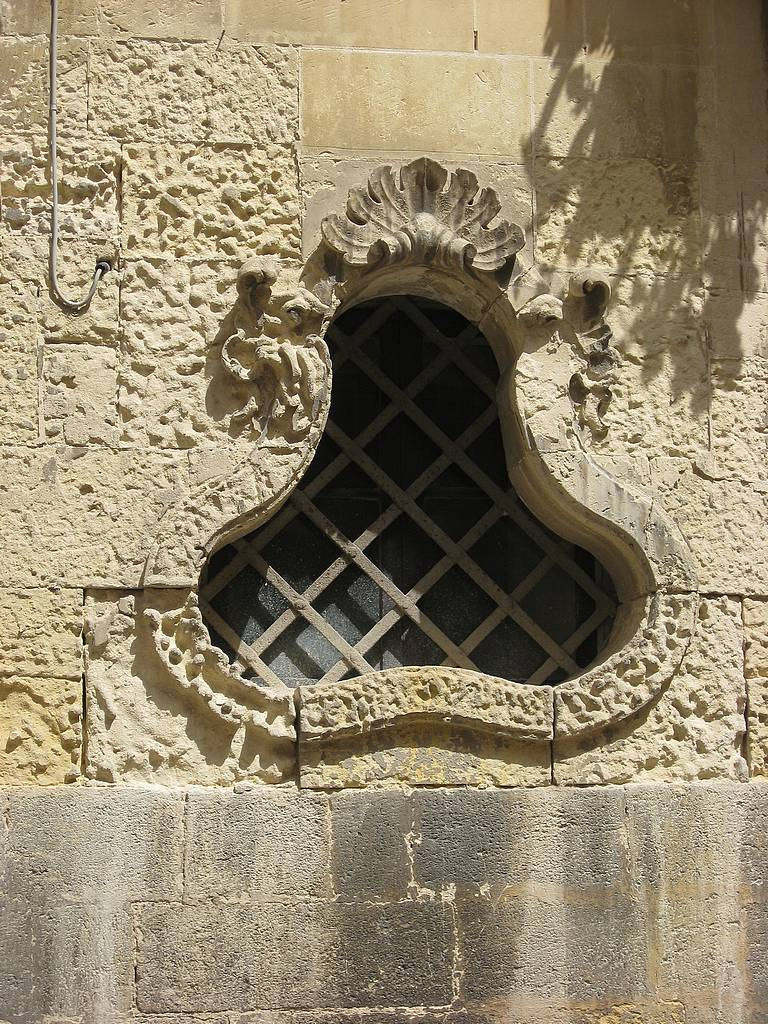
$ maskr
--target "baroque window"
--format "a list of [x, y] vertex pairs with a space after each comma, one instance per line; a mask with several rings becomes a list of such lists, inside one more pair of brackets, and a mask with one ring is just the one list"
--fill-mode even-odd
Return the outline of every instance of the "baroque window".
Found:
[[556, 683], [579, 673], [598, 656], [611, 630], [616, 600], [610, 578], [591, 553], [558, 537], [530, 514], [510, 484], [496, 402], [498, 371], [492, 349], [477, 328], [451, 309], [434, 301], [399, 295], [359, 304], [335, 320], [326, 335], [333, 362], [334, 382], [328, 423], [310, 468], [281, 511], [264, 526], [214, 554], [201, 589], [201, 608], [212, 637], [246, 677], [295, 685], [335, 681], [399, 666], [446, 665], [526, 683]]

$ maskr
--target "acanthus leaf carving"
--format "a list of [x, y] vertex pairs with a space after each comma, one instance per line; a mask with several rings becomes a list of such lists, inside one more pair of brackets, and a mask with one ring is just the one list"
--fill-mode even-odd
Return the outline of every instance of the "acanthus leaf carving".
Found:
[[430, 158], [422, 157], [397, 170], [386, 165], [374, 171], [365, 186], [350, 192], [345, 214], [326, 217], [320, 227], [326, 244], [352, 266], [374, 268], [400, 263], [432, 264], [458, 270], [497, 271], [511, 263], [524, 244], [524, 233], [520, 227], [507, 221], [491, 225], [501, 208], [494, 189], [480, 188], [475, 174], [465, 169], [450, 172]]

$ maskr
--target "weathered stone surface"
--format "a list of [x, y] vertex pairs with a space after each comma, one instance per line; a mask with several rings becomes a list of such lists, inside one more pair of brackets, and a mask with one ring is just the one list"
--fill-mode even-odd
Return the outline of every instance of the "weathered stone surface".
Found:
[[166, 0], [158, 3], [151, 0], [99, 0], [99, 35], [128, 34], [144, 38], [156, 39], [168, 37], [187, 40], [208, 39], [218, 39], [221, 32], [221, 4], [215, 0], [193, 0], [181, 7]]
[[[350, 190], [359, 187], [375, 169], [387, 164], [397, 168], [403, 164], [402, 154], [394, 152], [390, 155], [382, 153], [367, 159], [347, 155], [307, 152], [300, 156], [300, 183], [302, 214], [302, 240], [305, 257], [314, 251], [321, 239], [320, 225], [324, 217], [344, 211]], [[503, 212], [496, 220], [503, 218], [520, 226], [525, 232], [527, 243], [519, 258], [530, 261], [533, 255], [532, 236], [532, 214], [533, 202], [530, 175], [524, 164], [512, 162], [507, 163], [474, 160], [463, 155], [454, 157], [441, 157], [440, 162], [448, 168], [460, 167], [471, 170], [485, 186], [491, 186], [499, 197]]]
[[6, 886], [10, 894], [28, 899], [54, 897], [57, 902], [115, 905], [125, 901], [170, 900], [180, 897], [182, 880], [183, 796], [179, 792], [143, 789], [71, 788], [64, 790], [23, 789], [10, 793], [7, 814], [8, 836]]
[[402, 792], [389, 790], [381, 793], [350, 791], [334, 795], [331, 802], [332, 856], [331, 866], [333, 891], [345, 899], [380, 899], [395, 900], [405, 898], [411, 881], [410, 846], [412, 835], [412, 801]]
[[554, 772], [558, 783], [568, 785], [629, 782], [636, 780], [730, 778], [744, 781], [748, 776], [743, 752], [746, 696], [742, 664], [742, 631], [740, 602], [724, 597], [701, 601], [696, 631], [681, 667], [665, 692], [648, 709], [624, 724], [597, 736], [579, 741], [556, 741]]
[[702, 459], [693, 464], [682, 458], [653, 458], [652, 463], [652, 478], [666, 509], [680, 526], [693, 551], [702, 591], [710, 593], [743, 594], [750, 596], [768, 595], [768, 511], [763, 482], [752, 483], [731, 479], [717, 479], [717, 465], [713, 459]]
[[582, 156], [574, 158], [538, 158], [534, 169], [537, 211], [536, 254], [538, 262], [565, 270], [591, 264], [625, 273], [640, 272], [654, 275], [691, 273], [701, 258], [698, 186], [695, 166], [662, 166], [645, 159], [592, 159]]
[[[15, 134], [28, 131], [35, 131], [45, 138], [48, 120], [48, 45], [44, 38], [29, 39], [11, 37], [0, 39], [0, 126], [6, 132]], [[75, 138], [82, 137], [86, 130], [87, 108], [87, 45], [81, 42], [62, 40], [59, 45], [58, 83], [57, 87], [58, 127], [63, 137]]]
[[44, 677], [31, 677], [15, 674], [0, 678], [0, 785], [54, 785], [75, 780], [79, 774], [81, 738], [82, 686], [79, 680]]
[[745, 599], [743, 606], [744, 634], [745, 638], [744, 660], [748, 705], [748, 727], [749, 759], [752, 774], [760, 776], [768, 774], [768, 601], [762, 600]]
[[59, 679], [80, 680], [82, 675], [82, 592], [78, 590], [53, 588], [29, 590], [0, 590], [0, 677], [19, 675], [30, 677], [43, 676]]
[[[123, 443], [178, 448], [186, 448], [228, 440], [229, 415], [243, 405], [238, 389], [226, 376], [221, 361], [221, 346], [232, 330], [227, 319], [236, 299], [236, 266], [215, 261], [191, 264], [161, 260], [141, 260], [127, 264], [121, 296], [121, 316], [124, 324], [118, 405]], [[146, 318], [147, 308], [156, 310], [151, 319]]]
[[[45, 0], [4, 0], [0, 9], [0, 35], [41, 35], [49, 32], [51, 19], [50, 4]], [[58, 13], [58, 31], [60, 36], [71, 35], [93, 35], [98, 31], [98, 16], [100, 0], [63, 0], [59, 4]]]
[[423, 725], [394, 727], [357, 737], [335, 739], [329, 743], [315, 742], [301, 744], [299, 767], [302, 787], [328, 789], [386, 784], [441, 785], [547, 786], [551, 780], [549, 742], [532, 742], [447, 728], [436, 721]]
[[[188, 44], [134, 40], [93, 44], [89, 61], [90, 91], [101, 99], [93, 108], [91, 132], [133, 142], [206, 142], [225, 141], [250, 142], [255, 138], [270, 142], [293, 143], [297, 128], [297, 57], [292, 49], [271, 47], [216, 48], [213, 44]], [[125, 89], [125, 66], [132, 67], [131, 89]]]
[[[535, 125], [536, 151], [542, 155], [557, 157], [632, 157], [646, 159], [662, 165], [675, 164], [690, 166], [698, 156], [697, 135], [712, 107], [710, 79], [690, 67], [637, 65], [579, 61], [569, 67], [558, 63], [539, 63], [534, 70]], [[663, 120], [648, 116], [647, 110], [665, 111]]]
[[184, 878], [184, 902], [205, 904], [212, 899], [249, 904], [255, 902], [316, 899], [330, 896], [329, 877], [329, 827], [327, 798], [294, 790], [280, 790], [257, 787], [244, 793], [191, 791], [187, 797], [186, 834], [187, 847]]
[[85, 769], [87, 777], [103, 782], [225, 785], [249, 779], [279, 783], [294, 773], [294, 752], [290, 742], [271, 744], [262, 737], [258, 743], [232, 723], [214, 714], [199, 694], [180, 688], [157, 654], [145, 612], [148, 607], [157, 612], [178, 608], [185, 598], [175, 590], [145, 592], [97, 591], [87, 596], [85, 633], [87, 651], [85, 679], [88, 704], [88, 754]]
[[711, 448], [717, 474], [726, 477], [733, 476], [743, 481], [762, 481], [768, 478], [768, 360], [756, 358], [741, 360], [720, 360], [712, 362]]
[[467, 789], [415, 793], [413, 831], [413, 872], [417, 889], [441, 893], [448, 887], [459, 895], [474, 897], [480, 893], [496, 899], [503, 891], [516, 898], [532, 893], [554, 897], [557, 892], [597, 893], [622, 884], [624, 865], [621, 851], [625, 801], [623, 790], [608, 787], [587, 791], [556, 789], [501, 792], [477, 792]]
[[[118, 179], [120, 171], [120, 154], [116, 147], [79, 143], [59, 147], [59, 229], [61, 239], [91, 235], [115, 238], [118, 233]], [[0, 218], [7, 229], [24, 233], [44, 233], [50, 230], [52, 191], [50, 182], [48, 145], [44, 137], [5, 142], [0, 150]]]
[[126, 146], [123, 190], [125, 242], [132, 258], [139, 255], [187, 257], [198, 255], [240, 259], [259, 253], [297, 255], [300, 246], [297, 171], [294, 157], [288, 146], [221, 145], [211, 146]]
[[119, 435], [117, 417], [117, 354], [112, 348], [87, 344], [51, 344], [44, 345], [42, 375], [42, 421], [46, 438], [75, 446], [102, 445], [116, 446]]
[[[455, 56], [414, 55], [319, 49], [303, 51], [302, 60], [302, 143], [307, 147], [384, 151], [475, 153], [520, 158], [519, 138], [529, 124], [528, 93], [528, 72], [525, 62], [508, 59]], [[355, 95], [357, 102], [351, 107], [347, 97]]]
[[648, 963], [645, 935], [647, 924], [642, 903], [623, 893], [614, 891], [585, 903], [562, 899], [562, 895], [545, 898], [530, 895], [523, 903], [516, 895], [504, 893], [493, 902], [483, 896], [458, 901], [458, 926], [460, 957], [468, 966], [463, 985], [464, 997], [471, 1003], [496, 1003], [500, 1008], [562, 1002], [569, 998], [578, 1003], [596, 1003], [619, 999], [630, 1002], [649, 992]]
[[7, 586], [14, 587], [106, 585], [125, 586], [137, 585], [162, 510], [177, 503], [186, 485], [186, 466], [182, 456], [161, 453], [61, 447], [11, 450], [5, 456], [0, 477], [0, 531], [5, 539], [3, 551]]
[[440, 904], [412, 902], [385, 906], [316, 902], [295, 906], [265, 905], [257, 915], [252, 908], [219, 905], [213, 915], [209, 907], [149, 906], [141, 909], [139, 920], [141, 934], [137, 966], [137, 1004], [139, 1009], [160, 1012], [213, 1012], [234, 1006], [245, 1009], [291, 1006], [298, 1009], [316, 1006], [442, 1006], [451, 1002], [453, 937], [448, 909]]
[[[126, 908], [116, 908], [107, 897], [100, 905], [71, 904], [60, 900], [54, 888], [37, 898], [0, 897], [0, 1002], [5, 1020], [52, 1024], [67, 1024], [74, 1020], [105, 1024], [125, 1024], [132, 1019], [134, 942], [129, 914]], [[106, 894], [102, 881], [96, 878], [95, 883]], [[70, 864], [63, 858], [64, 876]], [[93, 830], [98, 831], [98, 821], [91, 820]]]
[[250, 0], [227, 0], [224, 26], [227, 33], [237, 39], [263, 43], [288, 43], [356, 47], [378, 47], [396, 49], [437, 50], [473, 50], [473, 9], [469, 0], [454, 0], [448, 7], [440, 0], [422, 0], [416, 5], [393, 3], [379, 3], [374, 0], [347, 0], [340, 4], [333, 0], [316, 0], [308, 5], [298, 0], [262, 0], [255, 9]]
[[704, 311], [713, 357], [720, 359], [736, 359], [755, 357], [768, 358], [768, 295], [760, 292], [745, 294], [740, 291], [729, 291], [719, 289], [708, 294]]
[[[586, 34], [584, 41], [591, 57], [604, 60], [678, 65], [711, 63], [712, 21], [706, 5], [692, 4], [669, 4], [662, 0], [650, 0], [640, 17], [632, 0], [587, 0], [584, 4]], [[559, 35], [557, 20], [553, 18], [552, 35]]]

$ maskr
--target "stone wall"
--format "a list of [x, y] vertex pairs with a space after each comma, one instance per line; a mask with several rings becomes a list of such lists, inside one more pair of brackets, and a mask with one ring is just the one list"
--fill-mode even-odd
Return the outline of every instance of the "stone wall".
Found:
[[[765, 795], [760, 779], [768, 773], [768, 349], [766, 27], [757, 0], [60, 0], [61, 279], [69, 292], [81, 293], [99, 256], [114, 263], [85, 314], [65, 313], [50, 296], [47, 260], [50, 190], [47, 166], [47, 0], [0, 0], [0, 619], [0, 783], [4, 788], [0, 1020], [15, 1024], [181, 1024], [339, 1024], [343, 1021], [587, 1024], [764, 1024], [768, 1022], [763, 884]], [[603, 434], [588, 437], [589, 457], [671, 515], [690, 546], [701, 595], [694, 634], [675, 679], [635, 717], [581, 739], [495, 745], [505, 782], [530, 789], [412, 789], [364, 790], [332, 794], [256, 784], [270, 773], [231, 746], [232, 732], [168, 687], [154, 659], [144, 608], [175, 608], [172, 575], [146, 586], [146, 565], [162, 528], [243, 458], [243, 440], [229, 429], [236, 401], [217, 369], [243, 263], [256, 254], [297, 268], [319, 245], [321, 223], [374, 168], [426, 156], [474, 172], [527, 234], [520, 265], [545, 291], [588, 263], [599, 267], [613, 286], [608, 318], [621, 359]], [[439, 728], [404, 732], [403, 749], [446, 745]]]

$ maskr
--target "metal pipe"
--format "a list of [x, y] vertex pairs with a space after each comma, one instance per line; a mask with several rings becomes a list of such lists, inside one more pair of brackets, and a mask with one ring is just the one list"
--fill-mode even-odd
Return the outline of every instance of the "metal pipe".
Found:
[[59, 221], [58, 198], [57, 124], [57, 42], [58, 0], [51, 0], [51, 24], [49, 58], [50, 68], [49, 112], [49, 137], [52, 198], [50, 249], [50, 278], [51, 290], [57, 302], [71, 311], [78, 312], [86, 308], [95, 294], [100, 280], [112, 267], [108, 260], [97, 261], [90, 287], [85, 297], [80, 300], [69, 299], [62, 292], [58, 283], [57, 270]]

